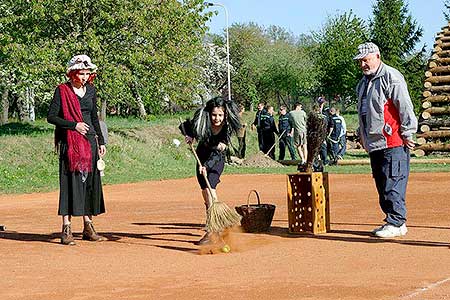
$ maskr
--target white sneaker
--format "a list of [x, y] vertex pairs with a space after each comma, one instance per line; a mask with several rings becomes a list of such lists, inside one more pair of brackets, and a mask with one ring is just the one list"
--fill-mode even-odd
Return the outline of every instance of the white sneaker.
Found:
[[383, 238], [390, 238], [402, 236], [406, 235], [407, 231], [408, 231], [406, 225], [407, 224], [403, 224], [399, 227], [395, 226], [391, 224], [385, 224], [378, 230], [374, 232], [375, 236]]
[[384, 224], [381, 226], [377, 228], [374, 229], [374, 231], [373, 229], [371, 233], [374, 235], [375, 235], [375, 233], [381, 230], [383, 230], [386, 225], [389, 225], [389, 223], [385, 223], [387, 224]]

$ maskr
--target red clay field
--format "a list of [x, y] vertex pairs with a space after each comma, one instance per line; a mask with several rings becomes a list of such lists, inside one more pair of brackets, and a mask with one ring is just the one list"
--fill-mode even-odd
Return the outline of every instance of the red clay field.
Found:
[[409, 232], [405, 237], [387, 240], [371, 237], [369, 232], [382, 223], [383, 216], [378, 206], [376, 190], [370, 175], [330, 175], [331, 232], [319, 235], [290, 235], [287, 230], [286, 175], [224, 175], [218, 190], [220, 199], [232, 207], [246, 203], [248, 192], [253, 188], [259, 192], [263, 203], [271, 203], [277, 206], [271, 230], [264, 234], [232, 233], [230, 244], [232, 249], [231, 253], [204, 254], [193, 243], [203, 235], [204, 210], [200, 192], [195, 178], [104, 186], [107, 213], [94, 219], [98, 232], [108, 238], [106, 242], [96, 243], [81, 240], [82, 218], [73, 219], [73, 225], [77, 246], [63, 246], [59, 244], [60, 218], [56, 215], [58, 192], [35, 194], [0, 196], [0, 224], [5, 224], [8, 230], [0, 233], [0, 299], [46, 300], [51, 299], [256, 299], [441, 299], [450, 299], [450, 173], [411, 173], [407, 197]]

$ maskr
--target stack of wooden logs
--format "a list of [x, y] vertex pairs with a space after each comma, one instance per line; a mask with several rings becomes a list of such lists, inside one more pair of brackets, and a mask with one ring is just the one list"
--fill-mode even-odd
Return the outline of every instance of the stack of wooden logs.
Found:
[[441, 32], [437, 34], [433, 52], [428, 65], [428, 71], [425, 72], [426, 79], [424, 84], [425, 90], [423, 93], [422, 110], [419, 120], [419, 128], [417, 136], [417, 146], [415, 152], [415, 156], [423, 156], [435, 152], [450, 152], [450, 29], [450, 25], [443, 27]]

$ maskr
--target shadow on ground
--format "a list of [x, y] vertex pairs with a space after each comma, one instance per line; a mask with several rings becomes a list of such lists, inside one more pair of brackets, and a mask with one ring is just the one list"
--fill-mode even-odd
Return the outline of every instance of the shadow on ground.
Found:
[[51, 127], [39, 127], [32, 124], [26, 123], [9, 123], [0, 126], [0, 136], [15, 135], [30, 135], [49, 132], [53, 132], [55, 128]]
[[[436, 247], [450, 247], [450, 243], [445, 242], [414, 240], [409, 240], [404, 237], [396, 239], [384, 239], [375, 237], [368, 231], [346, 230], [331, 230], [329, 233], [323, 234], [302, 233], [294, 234], [289, 233], [287, 228], [283, 227], [272, 226], [270, 231], [265, 234], [288, 238], [310, 238], [314, 239], [335, 241], [365, 243], [393, 243], [413, 246]], [[359, 224], [363, 226], [368, 224]], [[443, 227], [438, 229], [444, 229]]]

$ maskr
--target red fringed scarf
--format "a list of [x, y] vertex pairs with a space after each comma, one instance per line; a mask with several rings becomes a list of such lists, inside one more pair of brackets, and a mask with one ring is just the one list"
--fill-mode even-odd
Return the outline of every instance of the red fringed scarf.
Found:
[[[66, 130], [67, 134], [67, 142], [68, 148], [67, 152], [69, 165], [69, 169], [72, 173], [76, 171], [83, 172], [92, 172], [92, 161], [91, 146], [87, 138], [75, 130]], [[64, 119], [75, 122], [83, 122], [80, 104], [75, 93], [74, 93], [69, 84], [60, 84], [59, 86]]]

